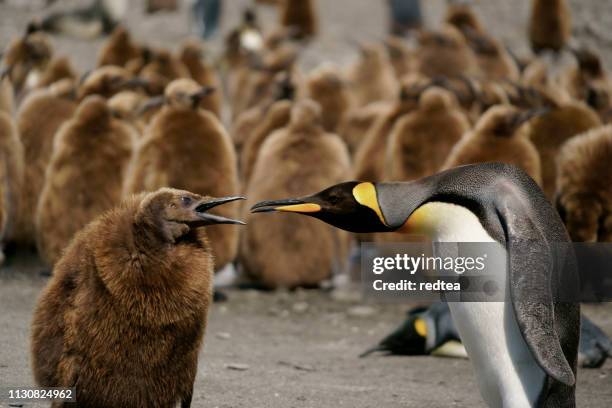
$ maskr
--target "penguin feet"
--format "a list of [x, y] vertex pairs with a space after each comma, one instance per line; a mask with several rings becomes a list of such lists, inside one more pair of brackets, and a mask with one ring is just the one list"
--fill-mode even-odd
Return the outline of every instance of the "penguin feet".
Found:
[[598, 368], [602, 366], [608, 357], [612, 356], [612, 344], [608, 336], [598, 327], [583, 314], [581, 324], [581, 331], [578, 361], [580, 366], [584, 368]]

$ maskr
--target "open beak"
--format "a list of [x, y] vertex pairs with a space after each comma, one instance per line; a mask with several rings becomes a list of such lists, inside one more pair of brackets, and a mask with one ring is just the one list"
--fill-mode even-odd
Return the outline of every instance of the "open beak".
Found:
[[202, 226], [206, 225], [221, 224], [235, 224], [246, 225], [243, 221], [228, 218], [206, 212], [215, 207], [231, 202], [245, 199], [244, 197], [236, 196], [231, 197], [227, 197], [209, 200], [206, 201], [199, 204], [194, 208], [199, 220], [195, 223]]
[[288, 212], [308, 213], [312, 213], [321, 211], [321, 205], [314, 203], [312, 203], [302, 199], [284, 199], [286, 200], [264, 201], [255, 204], [251, 209], [252, 213], [277, 211]]

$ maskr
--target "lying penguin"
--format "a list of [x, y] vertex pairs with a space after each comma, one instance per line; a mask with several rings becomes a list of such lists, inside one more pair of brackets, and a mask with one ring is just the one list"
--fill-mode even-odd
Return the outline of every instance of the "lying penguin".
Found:
[[494, 242], [507, 252], [505, 293], [510, 293], [511, 302], [449, 302], [452, 315], [473, 366], [482, 397], [490, 407], [522, 407], [527, 406], [554, 407], [575, 407], [576, 370], [580, 327], [580, 307], [578, 303], [558, 302], [555, 292], [580, 287], [574, 266], [576, 261], [569, 252], [562, 257], [553, 254], [553, 243], [570, 243], [569, 238], [558, 215], [535, 182], [522, 171], [514, 166], [497, 163], [488, 163], [458, 167], [415, 181], [388, 183], [346, 182], [333, 186], [309, 197], [261, 202], [252, 207], [252, 212], [285, 211], [312, 216], [339, 228], [358, 233], [381, 232], [400, 232], [427, 235], [435, 242]]
[[[439, 302], [427, 307], [419, 307], [411, 309], [407, 314], [407, 318], [395, 330], [385, 337], [375, 346], [362, 353], [359, 357], [365, 357], [375, 352], [381, 352], [391, 355], [432, 355], [444, 357], [469, 358], [462, 344], [456, 327], [452, 319], [450, 310], [447, 303]], [[578, 359], [578, 364], [584, 368], [601, 368], [608, 357], [612, 357], [612, 343], [609, 338], [602, 330], [583, 314], [581, 318], [581, 329]]]

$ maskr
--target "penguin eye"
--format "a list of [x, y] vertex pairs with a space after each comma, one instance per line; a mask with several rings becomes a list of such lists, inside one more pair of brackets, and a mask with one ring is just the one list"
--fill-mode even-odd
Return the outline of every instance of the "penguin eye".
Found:
[[182, 198], [181, 196], [181, 201], [184, 206], [188, 206], [192, 203], [192, 199], [190, 197], [184, 196]]

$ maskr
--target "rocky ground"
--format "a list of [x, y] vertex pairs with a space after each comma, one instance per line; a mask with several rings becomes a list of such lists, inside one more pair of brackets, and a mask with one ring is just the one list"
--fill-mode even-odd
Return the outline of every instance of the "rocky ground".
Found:
[[[373, 356], [359, 360], [358, 354], [375, 343], [400, 322], [408, 305], [386, 305], [336, 299], [327, 292], [309, 291], [271, 293], [231, 291], [229, 302], [213, 305], [195, 387], [194, 407], [364, 407], [468, 407], [483, 406], [468, 361], [426, 357], [413, 358]], [[0, 269], [0, 387], [32, 385], [29, 363], [29, 325], [35, 300], [48, 279], [40, 274], [43, 268], [33, 254], [22, 253]], [[345, 64], [355, 56], [352, 44], [355, 40], [375, 40], [383, 37], [386, 26], [384, 0], [319, 0], [321, 35], [304, 54], [302, 63], [307, 68], [325, 60]], [[126, 23], [138, 41], [172, 47], [189, 34], [190, 26], [185, 5], [178, 13], [144, 16], [141, 1], [133, 1]], [[529, 1], [476, 1], [476, 7], [491, 31], [519, 53], [528, 53], [524, 38]], [[603, 52], [608, 65], [612, 67], [612, 34], [602, 29], [612, 24], [612, 7], [608, 2], [596, 0], [572, 0], [577, 39], [596, 46]], [[600, 369], [579, 371], [578, 407], [612, 407], [612, 361]], [[22, 32], [27, 21], [48, 11], [41, 8], [42, 1], [28, 0], [0, 0], [0, 49], [4, 48], [8, 40]], [[80, 70], [92, 69], [101, 40], [83, 41], [58, 37], [55, 42], [59, 52], [70, 55]], [[612, 334], [612, 304], [584, 307], [591, 318]], [[224, 31], [238, 21], [242, 7], [251, 2], [247, 0], [225, 1]], [[428, 24], [438, 24], [444, 9], [444, 0], [427, 0], [425, 7]], [[275, 18], [273, 9], [259, 8], [264, 26]], [[59, 0], [52, 8], [57, 10], [80, 2]], [[219, 50], [219, 39], [210, 44], [213, 50]], [[0, 401], [0, 407], [8, 406], [7, 401]]]

